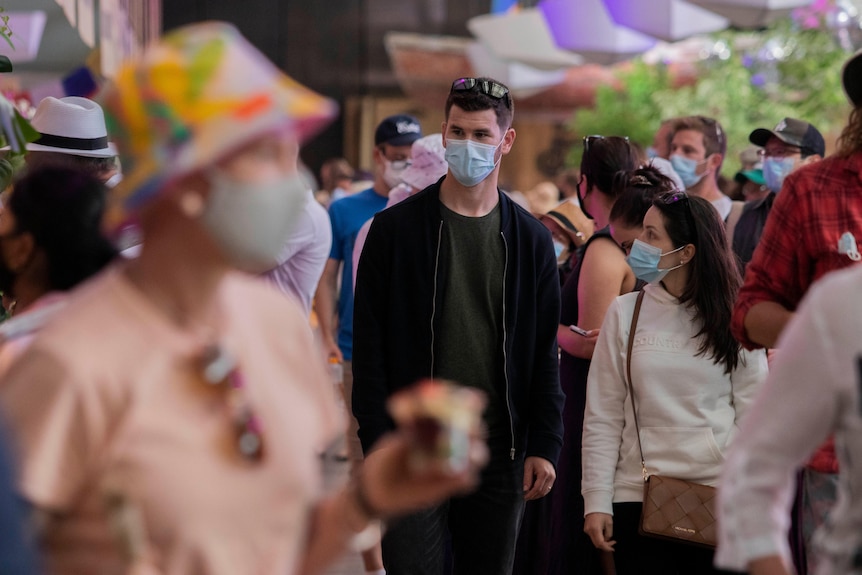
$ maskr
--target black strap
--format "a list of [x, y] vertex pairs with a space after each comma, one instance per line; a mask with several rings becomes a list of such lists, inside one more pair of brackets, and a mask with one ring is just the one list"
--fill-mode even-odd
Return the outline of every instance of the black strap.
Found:
[[95, 138], [77, 138], [61, 136], [49, 134], [42, 134], [40, 138], [33, 143], [58, 148], [74, 150], [100, 150], [108, 148], [108, 136]]
[[638, 294], [631, 322], [626, 358], [626, 367], [627, 383], [631, 400], [634, 420], [641, 459], [644, 482], [648, 477], [641, 442], [636, 408], [631, 373], [631, 358], [633, 345], [635, 338], [635, 332], [642, 303], [645, 293], [642, 289]]
[[557, 211], [552, 210], [545, 215], [556, 217], [566, 226], [576, 233], [581, 233], [571, 220], [561, 213]]

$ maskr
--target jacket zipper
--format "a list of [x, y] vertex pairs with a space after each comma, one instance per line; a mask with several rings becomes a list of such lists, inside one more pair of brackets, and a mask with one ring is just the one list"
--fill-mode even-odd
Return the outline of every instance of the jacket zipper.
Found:
[[441, 219], [438, 229], [438, 240], [435, 258], [435, 262], [433, 278], [434, 288], [433, 286], [432, 305], [431, 328], [431, 368], [430, 372], [433, 379], [435, 371], [435, 328], [436, 308], [438, 284], [438, 278], [440, 254], [442, 242], [442, 238], [443, 220]]
[[504, 272], [502, 286], [502, 304], [503, 340], [502, 344], [503, 358], [503, 369], [505, 385], [506, 401], [507, 410], [509, 418], [511, 443], [510, 454], [510, 459], [514, 461], [516, 453], [514, 427], [512, 413], [510, 404], [507, 351], [507, 339], [508, 335], [506, 321], [507, 316], [506, 309], [506, 281], [508, 273], [509, 254], [508, 245], [504, 234], [501, 230], [500, 234], [503, 241], [504, 249]]

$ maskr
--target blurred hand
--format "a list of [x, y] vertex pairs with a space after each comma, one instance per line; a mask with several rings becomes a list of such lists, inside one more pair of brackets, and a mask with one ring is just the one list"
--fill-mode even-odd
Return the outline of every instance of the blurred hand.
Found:
[[613, 516], [605, 513], [591, 513], [585, 516], [584, 532], [589, 536], [592, 542], [597, 549], [610, 552], [614, 551], [615, 542], [612, 538], [613, 534]]
[[527, 501], [538, 499], [548, 494], [553, 486], [556, 476], [554, 466], [548, 461], [540, 457], [531, 456], [526, 458], [524, 466], [524, 499]]
[[325, 357], [329, 358], [333, 357], [337, 358], [339, 363], [343, 363], [344, 360], [343, 355], [339, 347], [335, 341], [331, 338], [324, 338], [322, 344]]
[[790, 575], [796, 571], [787, 568], [778, 554], [753, 560], [748, 565], [748, 572], [752, 575]]
[[367, 455], [362, 466], [360, 478], [366, 496], [371, 506], [385, 517], [389, 517], [431, 507], [453, 496], [470, 492], [478, 485], [479, 471], [487, 462], [488, 454], [486, 445], [476, 437], [472, 441], [469, 466], [462, 472], [446, 472], [438, 470], [416, 471], [409, 463], [411, 446], [402, 432], [394, 432], [380, 440], [372, 452]]

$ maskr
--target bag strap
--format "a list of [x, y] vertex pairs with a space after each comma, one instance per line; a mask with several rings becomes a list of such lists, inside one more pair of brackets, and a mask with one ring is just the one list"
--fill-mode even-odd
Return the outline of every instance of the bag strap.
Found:
[[638, 294], [633, 313], [631, 323], [626, 356], [626, 367], [627, 383], [632, 406], [637, 438], [641, 459], [643, 478], [646, 483], [648, 477], [640, 437], [639, 426], [632, 382], [631, 369], [631, 361], [632, 349], [635, 338], [635, 332], [642, 303], [645, 293], [642, 289]]

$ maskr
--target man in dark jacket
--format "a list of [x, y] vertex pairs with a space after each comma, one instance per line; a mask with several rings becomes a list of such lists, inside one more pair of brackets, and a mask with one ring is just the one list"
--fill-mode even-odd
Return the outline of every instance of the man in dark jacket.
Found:
[[425, 377], [449, 379], [484, 391], [489, 401], [484, 416], [491, 458], [476, 492], [390, 524], [383, 541], [384, 562], [388, 575], [442, 573], [445, 535], [450, 534], [456, 574], [506, 574], [512, 571], [515, 544], [525, 501], [542, 497], [552, 489], [562, 438], [562, 410], [564, 398], [559, 384], [556, 333], [560, 302], [556, 262], [550, 234], [538, 220], [512, 202], [497, 186], [500, 159], [511, 150], [515, 137], [512, 123], [513, 103], [507, 87], [488, 78], [464, 78], [455, 82], [447, 100], [443, 130], [448, 172], [444, 178], [409, 199], [378, 214], [371, 226], [359, 264], [355, 291], [353, 411], [359, 423], [359, 435], [366, 453], [393, 424], [386, 410], [387, 397]]

